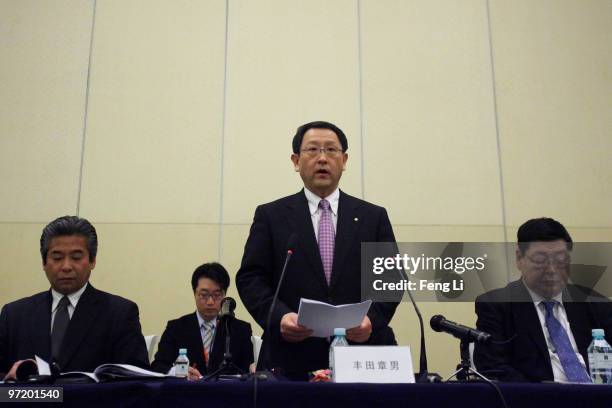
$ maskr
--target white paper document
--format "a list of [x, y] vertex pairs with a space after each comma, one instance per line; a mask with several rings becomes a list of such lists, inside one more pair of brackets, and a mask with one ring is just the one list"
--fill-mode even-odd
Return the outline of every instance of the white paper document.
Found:
[[37, 366], [39, 375], [51, 375], [50, 367], [48, 363], [37, 355], [35, 355], [35, 359]]
[[361, 303], [338, 305], [331, 305], [323, 302], [301, 298], [298, 313], [298, 324], [313, 330], [312, 336], [317, 337], [328, 337], [333, 336], [333, 332], [335, 328], [345, 328], [347, 329], [359, 326], [369, 310], [372, 300], [367, 300]]

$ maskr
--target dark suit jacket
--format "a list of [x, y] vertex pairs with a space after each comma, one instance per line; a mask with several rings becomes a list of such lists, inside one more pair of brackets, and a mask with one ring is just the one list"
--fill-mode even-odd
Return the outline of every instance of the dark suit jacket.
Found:
[[[484, 373], [491, 370], [491, 376], [504, 381], [526, 382], [554, 381], [548, 349], [541, 325], [533, 301], [521, 280], [512, 282], [502, 289], [497, 289], [480, 296], [476, 300], [477, 328], [493, 335], [496, 341], [512, 340], [502, 345], [495, 344], [475, 346], [474, 361], [477, 369]], [[604, 328], [608, 343], [612, 341], [612, 313], [611, 304], [606, 298], [581, 286], [569, 285], [563, 293], [563, 302], [571, 329], [579, 351], [588, 365], [587, 349], [592, 339], [591, 328]]]
[[[73, 371], [82, 371], [91, 372], [98, 366], [105, 363], [120, 363], [136, 365], [145, 368], [149, 366], [145, 341], [142, 335], [137, 305], [129, 300], [98, 290], [89, 284], [80, 298], [68, 326], [61, 348], [58, 364], [62, 372]], [[47, 361], [51, 361], [50, 330], [52, 296], [50, 290], [5, 305], [0, 314], [0, 372], [7, 372], [16, 360], [34, 358], [35, 354]]]
[[[280, 320], [285, 313], [297, 312], [301, 297], [336, 304], [354, 303], [361, 301], [360, 255], [362, 242], [395, 242], [395, 238], [385, 209], [340, 192], [331, 283], [328, 287], [325, 277], [306, 197], [303, 190], [298, 193], [258, 207], [247, 240], [241, 265], [236, 277], [236, 285], [243, 303], [260, 326], [265, 329], [267, 316], [286, 256], [288, 239], [292, 233], [297, 233], [298, 241], [286, 272], [272, 316], [271, 333], [264, 333], [260, 362], [266, 350], [270, 350], [270, 362], [268, 367], [281, 367], [286, 374], [298, 374], [294, 377], [302, 377], [306, 372], [328, 367], [328, 340], [321, 338], [310, 338], [298, 343], [288, 343], [280, 337]], [[367, 344], [396, 344], [393, 332], [388, 325], [398, 303], [373, 303], [368, 314], [373, 326], [373, 332]]]
[[[214, 339], [208, 367], [207, 368], [204, 360], [202, 339], [197, 317], [195, 312], [173, 320], [169, 321], [160, 341], [156, 355], [151, 369], [165, 374], [172, 366], [178, 355], [179, 348], [187, 348], [187, 355], [191, 364], [195, 364], [202, 375], [216, 371], [223, 359], [226, 335], [225, 325], [217, 321], [218, 325]], [[231, 342], [230, 347], [233, 363], [246, 372], [249, 370], [249, 365], [254, 362], [251, 338], [252, 332], [250, 324], [237, 319], [232, 319], [230, 323]]]

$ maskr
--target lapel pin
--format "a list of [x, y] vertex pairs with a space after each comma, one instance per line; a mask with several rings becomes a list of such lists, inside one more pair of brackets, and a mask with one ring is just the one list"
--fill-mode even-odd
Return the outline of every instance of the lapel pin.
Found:
[[356, 216], [354, 219], [354, 222], [358, 222], [359, 220]]

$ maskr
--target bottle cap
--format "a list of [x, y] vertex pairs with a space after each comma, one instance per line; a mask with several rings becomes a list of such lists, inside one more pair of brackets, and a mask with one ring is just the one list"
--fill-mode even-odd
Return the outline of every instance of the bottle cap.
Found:
[[605, 333], [604, 330], [605, 329], [601, 329], [597, 328], [598, 329], [592, 329], [592, 336], [595, 337], [599, 337], [603, 338]]
[[180, 348], [179, 350], [179, 354], [185, 354], [186, 356], [187, 352], [187, 349], [185, 348]]
[[346, 329], [344, 328], [335, 328], [334, 331], [334, 336], [346, 336]]

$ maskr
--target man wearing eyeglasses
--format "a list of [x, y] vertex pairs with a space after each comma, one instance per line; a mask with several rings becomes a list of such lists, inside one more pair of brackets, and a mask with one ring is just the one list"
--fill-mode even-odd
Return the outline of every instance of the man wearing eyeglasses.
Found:
[[569, 234], [562, 224], [552, 218], [539, 218], [527, 221], [518, 229], [518, 247], [516, 251], [516, 264], [521, 274], [521, 279], [511, 283], [504, 288], [491, 291], [476, 299], [477, 328], [493, 335], [495, 342], [487, 345], [476, 344], [474, 358], [477, 368], [486, 375], [505, 381], [547, 381], [589, 383], [587, 349], [592, 339], [591, 328], [604, 328], [607, 340], [612, 341], [612, 310], [607, 299], [589, 289], [568, 283], [573, 243]]
[[[178, 355], [180, 348], [186, 348], [191, 367], [189, 369], [189, 379], [196, 380], [207, 374], [216, 370], [223, 360], [226, 334], [224, 325], [219, 324], [218, 315], [225, 295], [230, 283], [229, 274], [223, 266], [217, 263], [207, 263], [198, 267], [193, 273], [191, 281], [196, 308], [196, 312], [181, 317], [175, 320], [169, 321], [160, 341], [154, 361], [151, 366], [153, 370], [164, 373], [168, 372], [171, 368]], [[232, 355], [232, 362], [244, 372], [248, 372], [250, 364], [253, 363], [253, 350], [251, 340], [252, 333], [250, 324], [237, 319], [231, 319], [229, 328], [231, 336], [230, 351]]]
[[[261, 356], [270, 355], [270, 361], [260, 360], [260, 368], [280, 368], [289, 379], [307, 379], [307, 372], [328, 367], [329, 339], [311, 337], [312, 330], [297, 323], [297, 313], [301, 297], [335, 304], [353, 303], [361, 301], [360, 254], [361, 242], [395, 242], [393, 231], [385, 209], [348, 195], [337, 188], [348, 159], [348, 141], [343, 131], [330, 122], [316, 121], [300, 126], [293, 138], [291, 160], [295, 171], [300, 174], [305, 188], [296, 194], [260, 206], [256, 209], [236, 283], [242, 301], [255, 320], [264, 328], [287, 252], [289, 237], [295, 234], [297, 241], [283, 281], [272, 317], [270, 333], [265, 333]], [[365, 344], [395, 344], [394, 333], [388, 325], [395, 311], [397, 303], [374, 303], [360, 325], [347, 329], [347, 339], [351, 342]]]

